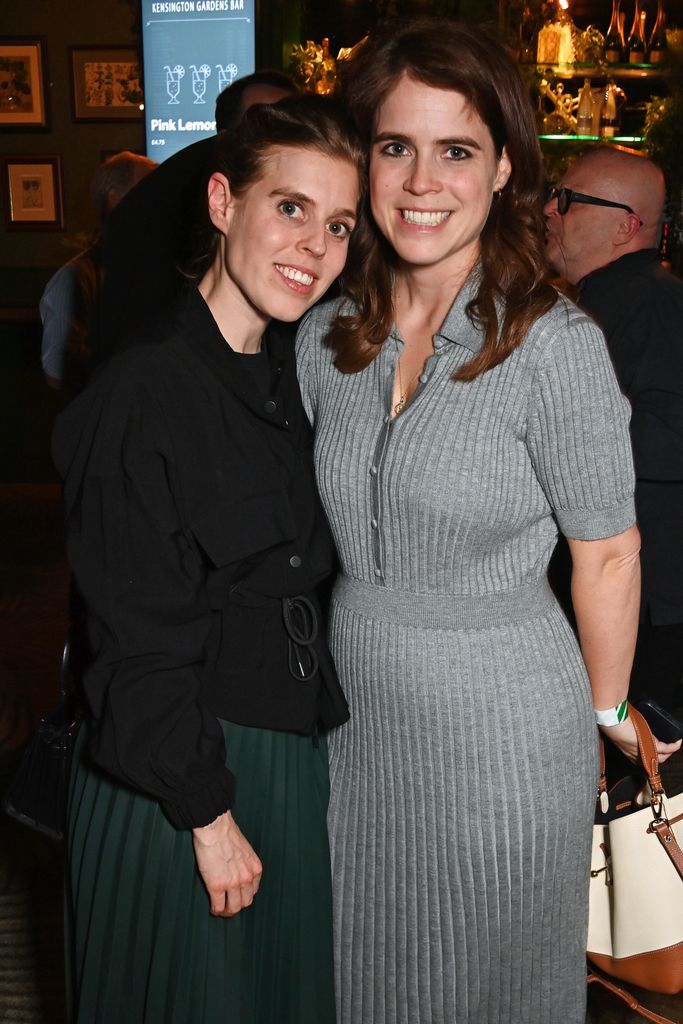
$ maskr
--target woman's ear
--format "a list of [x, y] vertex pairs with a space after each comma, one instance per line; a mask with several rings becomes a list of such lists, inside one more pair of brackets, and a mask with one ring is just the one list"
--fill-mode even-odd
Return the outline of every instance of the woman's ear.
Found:
[[504, 147], [498, 162], [498, 167], [496, 177], [494, 183], [494, 191], [501, 191], [507, 183], [511, 173], [512, 167], [506, 148]]
[[231, 217], [232, 201], [232, 196], [228, 179], [222, 174], [217, 172], [211, 175], [208, 185], [208, 210], [211, 221], [215, 228], [223, 234], [227, 234]]

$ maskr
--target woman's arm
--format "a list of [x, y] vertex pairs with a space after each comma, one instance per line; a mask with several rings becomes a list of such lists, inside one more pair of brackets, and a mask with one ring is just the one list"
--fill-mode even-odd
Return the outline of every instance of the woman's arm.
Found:
[[[572, 599], [576, 616], [582, 652], [591, 684], [594, 709], [603, 710], [619, 705], [627, 696], [638, 625], [640, 594], [639, 532], [635, 525], [623, 533], [600, 540], [568, 540], [572, 561]], [[630, 760], [637, 760], [637, 742], [632, 723], [628, 719], [617, 726], [601, 727], [605, 736], [611, 739]], [[666, 744], [656, 740], [660, 764], [680, 747], [681, 743]]]

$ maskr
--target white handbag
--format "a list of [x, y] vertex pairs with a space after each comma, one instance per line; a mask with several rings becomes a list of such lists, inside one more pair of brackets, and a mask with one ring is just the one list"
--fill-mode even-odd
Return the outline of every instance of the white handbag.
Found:
[[668, 800], [663, 787], [652, 734], [643, 716], [630, 706], [629, 713], [635, 727], [641, 760], [648, 781], [639, 787], [625, 778], [607, 793], [604, 766], [604, 750], [601, 751], [601, 770], [591, 866], [589, 928], [587, 955], [592, 964], [611, 977], [660, 993], [675, 994], [683, 990], [683, 817], [683, 793]]

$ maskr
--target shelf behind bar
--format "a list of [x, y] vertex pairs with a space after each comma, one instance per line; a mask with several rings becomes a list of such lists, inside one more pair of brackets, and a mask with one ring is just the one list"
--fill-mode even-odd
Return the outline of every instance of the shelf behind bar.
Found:
[[603, 143], [643, 143], [643, 136], [623, 136], [605, 137], [593, 135], [557, 134], [541, 134], [537, 137], [542, 140], [563, 141], [567, 142], [596, 141]]
[[594, 65], [572, 64], [551, 64], [537, 63], [535, 68], [551, 73], [558, 77], [606, 77], [611, 76], [622, 79], [640, 79], [662, 76], [662, 65], [643, 65], [615, 64]]

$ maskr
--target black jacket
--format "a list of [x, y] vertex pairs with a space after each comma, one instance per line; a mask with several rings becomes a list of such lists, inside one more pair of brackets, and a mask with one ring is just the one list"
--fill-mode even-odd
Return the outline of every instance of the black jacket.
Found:
[[632, 404], [631, 433], [636, 474], [636, 507], [642, 541], [643, 599], [641, 614], [658, 626], [683, 622], [683, 281], [661, 268], [654, 249], [628, 254], [589, 275], [581, 284], [579, 303], [603, 328], [620, 386]]
[[[96, 657], [83, 682], [94, 719], [92, 751], [96, 761], [115, 776], [157, 798], [177, 828], [206, 824], [233, 803], [235, 781], [225, 767], [224, 743], [217, 717], [244, 724], [307, 734], [345, 722], [348, 713], [325, 642], [312, 590], [330, 571], [334, 552], [314, 482], [311, 431], [302, 408], [291, 344], [274, 331], [268, 334], [266, 378], [261, 388], [241, 357], [227, 345], [201, 296], [194, 290], [180, 300], [157, 334], [162, 343], [133, 348], [115, 358], [58, 419], [54, 440], [55, 461], [65, 483], [67, 546], [76, 581], [89, 609], [91, 642]], [[307, 645], [313, 619], [318, 619], [317, 637]]]

